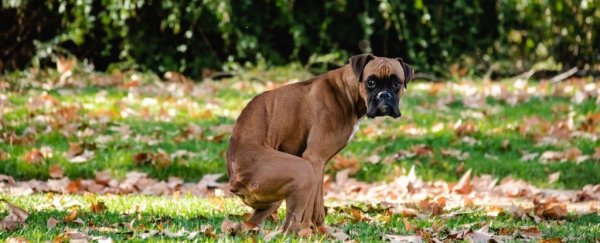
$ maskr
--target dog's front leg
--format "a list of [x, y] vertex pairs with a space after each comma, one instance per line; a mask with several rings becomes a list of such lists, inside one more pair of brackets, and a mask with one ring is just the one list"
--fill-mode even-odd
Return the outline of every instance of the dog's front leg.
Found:
[[336, 138], [335, 134], [331, 134], [331, 130], [323, 133], [312, 133], [310, 137], [320, 140], [312, 144], [309, 137], [309, 144], [302, 156], [305, 159], [311, 162], [315, 175], [318, 180], [316, 183], [317, 185], [310, 208], [312, 212], [310, 218], [313, 225], [317, 227], [324, 225], [325, 211], [323, 196], [323, 186], [324, 168], [327, 161], [337, 153], [344, 146], [346, 141], [341, 140]]
[[325, 214], [323, 200], [322, 184], [323, 180], [325, 163], [327, 162], [326, 159], [322, 159], [308, 152], [303, 153], [303, 158], [310, 161], [312, 163], [314, 172], [318, 181], [315, 182], [317, 186], [311, 196], [311, 199], [307, 207], [305, 212], [307, 217], [302, 220], [308, 220], [309, 224], [316, 227], [323, 225], [324, 218]]

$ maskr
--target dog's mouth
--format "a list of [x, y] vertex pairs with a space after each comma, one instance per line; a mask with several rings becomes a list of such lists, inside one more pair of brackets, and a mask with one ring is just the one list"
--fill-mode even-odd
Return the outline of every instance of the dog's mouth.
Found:
[[393, 118], [396, 118], [401, 117], [401, 113], [399, 110], [398, 106], [385, 101], [376, 101], [374, 105], [372, 104], [368, 106], [366, 115], [368, 118], [372, 118], [380, 116], [389, 116]]

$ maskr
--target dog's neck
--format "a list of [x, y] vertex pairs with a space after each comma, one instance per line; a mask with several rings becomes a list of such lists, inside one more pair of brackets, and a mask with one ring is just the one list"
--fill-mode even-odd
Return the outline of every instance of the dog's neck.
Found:
[[366, 113], [367, 109], [366, 105], [366, 101], [361, 97], [360, 92], [360, 88], [361, 82], [358, 81], [352, 69], [348, 64], [343, 67], [330, 71], [327, 79], [330, 81], [331, 85], [337, 86], [339, 90], [343, 92], [341, 95], [348, 101], [348, 104], [351, 104], [351, 115], [355, 116], [357, 120], [363, 117]]

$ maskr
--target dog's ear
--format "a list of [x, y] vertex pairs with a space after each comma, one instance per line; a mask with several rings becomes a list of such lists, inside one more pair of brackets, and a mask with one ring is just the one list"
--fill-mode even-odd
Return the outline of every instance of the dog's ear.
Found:
[[400, 63], [404, 71], [404, 78], [405, 76], [404, 85], [406, 90], [407, 86], [407, 85], [410, 80], [412, 80], [412, 79], [414, 75], [414, 71], [412, 67], [404, 62], [402, 58], [396, 58]]
[[358, 55], [352, 56], [349, 60], [349, 62], [356, 77], [359, 82], [362, 82], [362, 76], [363, 70], [367, 63], [373, 59], [375, 57], [371, 54], [360, 54], [362, 55]]

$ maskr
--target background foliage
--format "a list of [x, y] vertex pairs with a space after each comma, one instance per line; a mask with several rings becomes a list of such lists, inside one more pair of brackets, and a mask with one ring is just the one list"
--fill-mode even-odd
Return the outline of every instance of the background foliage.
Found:
[[93, 0], [35, 1], [3, 0], [0, 12], [0, 45], [4, 47], [0, 55], [0, 70], [22, 68], [30, 64], [43, 64], [48, 56], [70, 54], [87, 59], [100, 69], [105, 69], [116, 63], [121, 67], [139, 67], [161, 72], [173, 70], [197, 77], [201, 76], [202, 68], [227, 68], [229, 63], [251, 61], [278, 65], [297, 60], [308, 66], [319, 64], [341, 65], [348, 56], [364, 52], [372, 52], [378, 55], [403, 57], [420, 71], [448, 75], [448, 65], [458, 63], [453, 69], [468, 66], [472, 72], [485, 72], [492, 67], [508, 75], [531, 68], [536, 62], [551, 60], [560, 69], [576, 66], [585, 69], [594, 69], [599, 59], [600, 2], [589, 0], [507, 0], [485, 1], [461, 0], [451, 1], [395, 0], [365, 1], [336, 0], [332, 1], [249, 0], [156, 1], [152, 0]]

